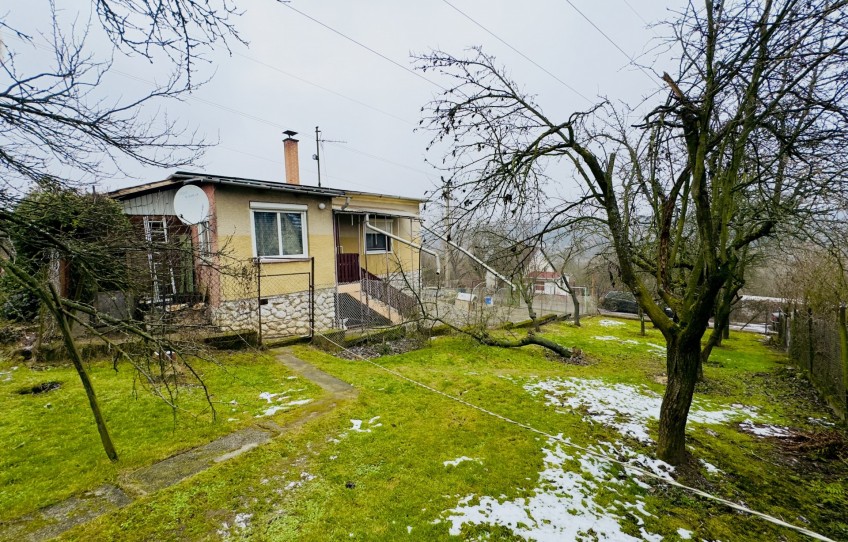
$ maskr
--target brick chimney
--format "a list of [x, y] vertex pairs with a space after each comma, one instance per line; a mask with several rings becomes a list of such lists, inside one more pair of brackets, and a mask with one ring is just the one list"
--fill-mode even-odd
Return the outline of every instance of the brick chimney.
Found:
[[300, 185], [299, 174], [298, 147], [298, 140], [292, 137], [298, 133], [287, 129], [284, 133], [287, 137], [283, 140], [284, 146], [285, 174], [285, 182], [289, 184]]

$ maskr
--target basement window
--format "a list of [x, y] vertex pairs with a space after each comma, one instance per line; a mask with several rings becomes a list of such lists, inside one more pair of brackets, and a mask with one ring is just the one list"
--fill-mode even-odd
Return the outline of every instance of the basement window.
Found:
[[307, 257], [308, 253], [306, 222], [306, 205], [294, 205], [251, 202], [251, 223], [255, 257], [262, 258], [300, 258]]

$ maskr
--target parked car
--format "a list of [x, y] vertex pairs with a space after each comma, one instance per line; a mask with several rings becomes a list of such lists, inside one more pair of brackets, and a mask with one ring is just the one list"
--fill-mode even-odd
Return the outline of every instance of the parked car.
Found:
[[640, 311], [638, 305], [632, 293], [620, 291], [610, 291], [604, 297], [601, 303], [601, 308], [610, 311], [636, 314]]
[[[632, 293], [623, 291], [612, 291], [607, 293], [601, 302], [601, 308], [608, 311], [635, 314], [639, 314], [639, 307], [634, 295]], [[676, 321], [676, 317], [672, 309], [660, 303], [666, 315]]]

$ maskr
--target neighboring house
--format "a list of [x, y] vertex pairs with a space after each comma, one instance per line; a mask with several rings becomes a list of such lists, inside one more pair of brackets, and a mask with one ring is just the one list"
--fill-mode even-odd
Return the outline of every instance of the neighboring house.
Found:
[[539, 249], [534, 249], [528, 261], [527, 278], [528, 282], [532, 282], [534, 294], [561, 295], [561, 296], [570, 295], [564, 287], [562, 276], [553, 266]]
[[528, 280], [533, 282], [535, 294], [559, 295], [564, 296], [569, 295], [568, 291], [563, 286], [563, 282], [560, 273], [552, 271], [532, 271], [527, 274]]
[[[163, 180], [114, 191], [110, 195], [121, 202], [130, 219], [142, 229], [148, 241], [163, 241], [190, 248], [169, 256], [151, 250], [146, 263], [151, 286], [147, 302], [168, 305], [180, 304], [204, 307], [210, 323], [224, 329], [248, 329], [257, 326], [262, 335], [310, 335], [316, 330], [380, 323], [398, 323], [414, 304], [407, 294], [419, 281], [420, 205], [424, 200], [300, 184], [297, 163], [297, 139], [285, 139], [286, 183], [180, 171]], [[184, 185], [196, 185], [206, 194], [209, 210], [206, 221], [186, 226], [174, 212], [174, 195]]]

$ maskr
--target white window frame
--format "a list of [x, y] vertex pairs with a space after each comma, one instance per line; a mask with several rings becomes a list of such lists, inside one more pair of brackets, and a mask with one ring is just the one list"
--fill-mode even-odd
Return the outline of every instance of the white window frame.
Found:
[[[394, 240], [390, 237], [372, 230], [363, 226], [365, 230], [365, 253], [369, 255], [372, 254], [392, 254], [393, 252]], [[380, 229], [395, 235], [394, 228], [394, 217], [387, 217], [385, 218], [375, 218], [369, 221], [371, 224]], [[388, 250], [376, 249], [378, 250], [369, 250], [367, 247], [367, 235], [377, 235], [385, 237]]]
[[[250, 223], [253, 258], [261, 258], [261, 261], [279, 261], [303, 259], [309, 257], [307, 216], [308, 206], [301, 204], [286, 204], [266, 202], [250, 202]], [[258, 256], [256, 231], [255, 224], [255, 212], [268, 212], [277, 214], [278, 255], [270, 255]], [[303, 253], [301, 254], [281, 255], [283, 238], [281, 228], [282, 223], [279, 214], [282, 213], [297, 213], [301, 215], [301, 229]]]

